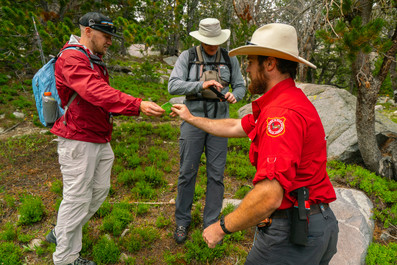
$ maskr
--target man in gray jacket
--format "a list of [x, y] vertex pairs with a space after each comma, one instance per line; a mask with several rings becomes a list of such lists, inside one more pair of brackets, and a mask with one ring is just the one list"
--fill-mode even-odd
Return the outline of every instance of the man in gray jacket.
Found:
[[[168, 90], [171, 95], [186, 95], [185, 104], [193, 115], [215, 119], [229, 118], [229, 103], [233, 104], [245, 97], [246, 89], [237, 58], [233, 57], [229, 58], [224, 49], [218, 47], [229, 39], [230, 33], [228, 29], [222, 30], [218, 19], [207, 18], [200, 21], [198, 31], [190, 32], [191, 36], [200, 41], [201, 45], [182, 52], [177, 61], [169, 79]], [[186, 239], [187, 231], [191, 221], [191, 210], [195, 189], [196, 178], [202, 153], [205, 151], [207, 170], [207, 185], [206, 200], [203, 219], [205, 228], [217, 221], [221, 210], [224, 191], [223, 176], [226, 162], [227, 146], [227, 138], [214, 136], [183, 121], [180, 130], [180, 173], [178, 181], [178, 192], [175, 211], [176, 227], [174, 237], [177, 243], [183, 243]], [[228, 92], [231, 84], [232, 92]], [[195, 55], [192, 61], [192, 51]]]

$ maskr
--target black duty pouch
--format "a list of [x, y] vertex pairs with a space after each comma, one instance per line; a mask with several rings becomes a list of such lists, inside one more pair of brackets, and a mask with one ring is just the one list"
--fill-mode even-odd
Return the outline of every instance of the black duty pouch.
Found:
[[290, 235], [290, 242], [297, 245], [305, 246], [307, 245], [308, 231], [308, 215], [309, 211], [305, 207], [305, 203], [309, 198], [309, 192], [306, 187], [302, 187], [298, 189], [291, 192], [291, 195], [297, 197], [298, 201], [298, 207], [294, 206], [292, 212], [291, 220]]

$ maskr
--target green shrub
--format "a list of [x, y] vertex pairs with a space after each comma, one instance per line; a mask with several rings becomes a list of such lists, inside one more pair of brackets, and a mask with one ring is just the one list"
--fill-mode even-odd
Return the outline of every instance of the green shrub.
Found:
[[163, 228], [169, 226], [171, 224], [171, 220], [168, 218], [164, 217], [163, 213], [159, 213], [161, 214], [157, 217], [155, 224], [157, 228]]
[[222, 215], [226, 215], [225, 216], [234, 211], [235, 207], [233, 204], [229, 203], [224, 208], [221, 213]]
[[242, 199], [247, 195], [245, 194], [249, 194], [247, 193], [253, 188], [247, 185], [243, 185], [245, 186], [241, 186], [236, 192], [234, 196], [237, 199]]
[[100, 239], [97, 244], [94, 245], [93, 249], [93, 253], [94, 261], [98, 263], [99, 264], [114, 264], [118, 262], [119, 261], [120, 251], [118, 247], [113, 240], [104, 235]]
[[160, 170], [153, 166], [149, 166], [145, 168], [145, 181], [149, 183], [154, 187], [159, 187], [163, 186], [166, 182], [163, 177], [164, 177], [164, 173]]
[[135, 174], [134, 175], [134, 170], [130, 170], [126, 169], [128, 170], [124, 170], [118, 174], [117, 179], [118, 183], [120, 183], [122, 185], [130, 185], [134, 182], [136, 181]]
[[7, 241], [12, 241], [16, 239], [17, 237], [17, 230], [13, 223], [9, 222], [8, 222], [6, 223], [5, 223], [0, 234], [0, 239]]
[[103, 217], [107, 216], [111, 211], [112, 207], [112, 206], [108, 200], [105, 200], [98, 210], [97, 209], [96, 215], [102, 218]]
[[42, 201], [40, 197], [33, 196], [31, 195], [26, 195], [22, 200], [22, 202], [19, 208], [19, 212], [20, 216], [19, 223], [22, 224], [30, 224], [35, 223], [41, 220], [44, 215], [44, 206]]
[[124, 247], [130, 252], [133, 253], [138, 251], [142, 249], [143, 248], [151, 246], [153, 242], [157, 240], [160, 236], [158, 232], [155, 228], [151, 227], [136, 227], [131, 230], [130, 234], [123, 238], [122, 238], [121, 242]]
[[186, 259], [188, 263], [193, 261], [193, 260], [201, 263], [205, 263], [210, 264], [217, 258], [221, 258], [227, 255], [227, 245], [225, 242], [221, 245], [216, 245], [216, 247], [212, 249], [208, 248], [207, 244], [203, 241], [200, 228], [193, 231], [191, 240], [187, 241], [185, 245], [186, 247]]
[[202, 222], [202, 215], [201, 213], [203, 205], [199, 202], [198, 201], [195, 205], [194, 203], [194, 207], [191, 216], [192, 214], [192, 218], [190, 226], [193, 227], [195, 227], [201, 224]]
[[368, 251], [366, 258], [366, 264], [369, 265], [376, 265], [380, 264], [384, 265], [391, 264], [396, 264], [397, 258], [397, 243], [390, 242], [389, 245], [384, 245], [376, 243], [373, 243], [369, 246]]
[[132, 196], [137, 199], [153, 199], [157, 198], [157, 191], [153, 188], [151, 187], [150, 183], [144, 181], [140, 181], [136, 183], [134, 188], [131, 189]]
[[163, 258], [167, 265], [173, 265], [186, 264], [186, 259], [185, 261], [184, 255], [183, 253], [179, 253], [179, 252], [174, 255], [168, 250], [166, 250], [163, 255]]
[[131, 214], [128, 206], [122, 203], [114, 205], [113, 209], [110, 214], [105, 217], [103, 221], [102, 227], [101, 227], [103, 231], [109, 232], [113, 233], [114, 236], [119, 236], [127, 226], [133, 219], [133, 218], [132, 214]]
[[256, 173], [256, 169], [251, 164], [247, 156], [248, 155], [243, 152], [230, 151], [227, 157], [226, 170], [226, 172], [232, 177], [234, 177], [240, 180], [247, 180], [245, 179], [252, 180]]
[[327, 170], [331, 180], [362, 190], [370, 197], [376, 197], [373, 211], [375, 218], [379, 220], [387, 227], [391, 224], [393, 225], [397, 225], [397, 182], [383, 178], [357, 165], [346, 165], [337, 161], [329, 161], [327, 164]]
[[204, 197], [206, 191], [205, 188], [204, 189], [201, 185], [197, 185], [196, 183], [195, 190], [193, 200], [193, 202], [196, 202], [200, 200]]
[[63, 184], [61, 180], [56, 180], [52, 183], [51, 190], [51, 191], [60, 196], [62, 196], [63, 188]]
[[28, 243], [36, 236], [25, 233], [22, 233], [19, 228], [17, 232], [17, 238], [19, 242], [24, 243]]
[[139, 203], [141, 204], [137, 204], [135, 211], [137, 216], [140, 216], [145, 214], [149, 211], [150, 207], [150, 205], [146, 204]]
[[16, 265], [23, 264], [21, 260], [22, 256], [22, 252], [21, 249], [11, 242], [0, 242], [0, 264], [5, 265]]

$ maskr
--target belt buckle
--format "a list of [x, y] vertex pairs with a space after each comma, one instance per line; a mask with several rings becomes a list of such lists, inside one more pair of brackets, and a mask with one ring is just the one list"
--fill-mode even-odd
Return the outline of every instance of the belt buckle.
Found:
[[269, 218], [266, 218], [260, 222], [260, 223], [256, 226], [260, 228], [265, 227], [269, 227], [272, 223], [272, 218], [268, 217]]

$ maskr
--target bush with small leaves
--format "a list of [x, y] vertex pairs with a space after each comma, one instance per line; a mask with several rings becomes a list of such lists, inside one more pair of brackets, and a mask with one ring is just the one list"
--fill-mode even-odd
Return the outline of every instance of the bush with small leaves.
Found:
[[119, 248], [113, 240], [105, 235], [100, 238], [100, 240], [93, 247], [93, 253], [94, 261], [99, 264], [114, 264], [118, 262], [121, 253]]
[[250, 186], [246, 185], [242, 186], [241, 186], [236, 192], [234, 196], [237, 199], [243, 199], [248, 193], [252, 188]]
[[19, 212], [20, 216], [19, 223], [22, 224], [32, 224], [37, 222], [41, 220], [44, 215], [44, 205], [41, 198], [39, 197], [34, 196], [30, 195], [26, 195], [22, 200], [22, 202], [19, 208]]
[[127, 226], [133, 219], [133, 217], [131, 213], [130, 212], [129, 207], [123, 204], [118, 204], [114, 205], [113, 209], [109, 215], [105, 216], [104, 220], [103, 221], [102, 227], [101, 227], [103, 231], [110, 232], [115, 236], [119, 236]]
[[20, 248], [13, 243], [11, 242], [0, 242], [0, 264], [3, 265], [18, 265], [23, 264], [22, 261], [22, 252]]
[[51, 187], [51, 191], [60, 196], [62, 196], [63, 188], [63, 184], [61, 180], [57, 180], [53, 182]]
[[223, 257], [228, 254], [227, 247], [228, 244], [224, 242], [222, 245], [216, 245], [216, 247], [212, 249], [208, 248], [207, 244], [204, 241], [202, 237], [201, 230], [197, 229], [192, 232], [191, 240], [188, 240], [185, 245], [186, 247], [186, 259], [189, 264], [193, 261], [197, 261], [197, 262], [210, 264], [217, 258]]
[[366, 264], [369, 265], [379, 265], [377, 264], [388, 265], [388, 264], [392, 265], [396, 264], [397, 258], [397, 243], [392, 242], [387, 245], [385, 245], [377, 243], [373, 243], [369, 246], [368, 251], [366, 258]]
[[171, 224], [171, 220], [168, 218], [164, 217], [164, 216], [162, 213], [157, 217], [156, 222], [155, 224], [157, 228], [163, 228], [169, 226]]
[[16, 239], [17, 237], [17, 230], [13, 223], [9, 222], [8, 222], [6, 223], [5, 223], [0, 234], [0, 239], [7, 241], [12, 241]]
[[97, 209], [96, 215], [102, 218], [103, 217], [107, 216], [111, 211], [112, 210], [112, 206], [108, 200], [105, 200], [98, 210]]

